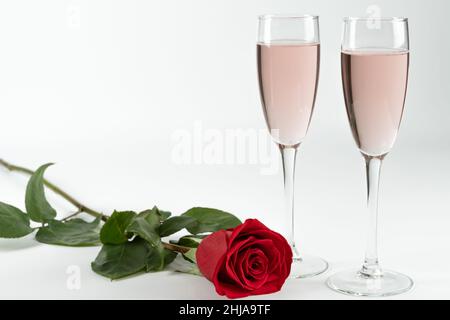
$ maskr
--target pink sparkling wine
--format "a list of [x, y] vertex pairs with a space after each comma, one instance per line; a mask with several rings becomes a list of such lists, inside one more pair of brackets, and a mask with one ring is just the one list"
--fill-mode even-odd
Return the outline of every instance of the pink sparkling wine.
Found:
[[282, 41], [269, 44], [257, 44], [259, 79], [261, 98], [267, 124], [274, 140], [281, 145], [290, 146], [298, 145], [305, 137], [309, 126], [315, 101], [318, 80], [320, 59], [320, 45], [316, 43], [309, 44]]
[[403, 112], [408, 80], [409, 51], [380, 52], [372, 51], [351, 52], [341, 52], [341, 58], [342, 74], [344, 93], [348, 117], [356, 143], [362, 153], [371, 156], [379, 156], [387, 154], [391, 149], [396, 139]]

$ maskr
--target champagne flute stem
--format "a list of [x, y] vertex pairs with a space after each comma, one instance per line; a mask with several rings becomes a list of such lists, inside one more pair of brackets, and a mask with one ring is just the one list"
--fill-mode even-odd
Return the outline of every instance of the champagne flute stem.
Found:
[[283, 167], [284, 187], [285, 209], [286, 215], [290, 222], [288, 235], [287, 239], [292, 248], [294, 259], [299, 258], [299, 254], [296, 247], [295, 240], [295, 226], [294, 203], [294, 193], [295, 171], [295, 166], [297, 151], [298, 146], [289, 146], [279, 145], [282, 157]]
[[368, 227], [367, 234], [367, 243], [365, 259], [361, 272], [363, 275], [371, 277], [381, 276], [382, 271], [379, 265], [377, 244], [378, 240], [378, 205], [379, 185], [382, 162], [384, 157], [385, 156], [375, 157], [365, 155], [366, 164], [367, 186]]

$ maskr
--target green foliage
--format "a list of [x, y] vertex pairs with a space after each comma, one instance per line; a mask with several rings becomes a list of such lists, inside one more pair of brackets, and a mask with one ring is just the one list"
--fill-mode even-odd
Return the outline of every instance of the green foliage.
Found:
[[104, 245], [95, 260], [91, 265], [93, 271], [112, 280], [123, 278], [140, 272], [161, 271], [174, 260], [176, 254], [165, 249], [161, 246], [153, 247], [146, 241], [141, 238], [137, 237], [133, 240], [119, 245]]
[[34, 231], [30, 226], [30, 220], [27, 214], [26, 214], [19, 209], [10, 205], [0, 202], [0, 237], [5, 238], [19, 238], [29, 234]]
[[127, 228], [133, 219], [136, 215], [136, 213], [131, 211], [114, 211], [110, 218], [106, 222], [101, 230], [100, 235], [100, 239], [103, 244], [122, 244], [128, 242]]
[[174, 217], [167, 219], [169, 220], [164, 221], [160, 227], [160, 235], [161, 237], [165, 237], [173, 234], [185, 228], [191, 227], [197, 224], [197, 220], [195, 218], [187, 216], [176, 216]]
[[[166, 266], [177, 260], [183, 260], [190, 265], [182, 267], [184, 273], [199, 274], [196, 264], [196, 250], [206, 233], [235, 227], [242, 222], [232, 214], [216, 209], [196, 207], [189, 210], [180, 216], [171, 217], [171, 212], [161, 210], [157, 207], [137, 213], [133, 211], [114, 211], [103, 225], [100, 218], [90, 222], [74, 217], [64, 220], [56, 220], [57, 213], [46, 199], [44, 173], [51, 164], [47, 164], [42, 166], [31, 175], [26, 190], [25, 202], [26, 212], [8, 204], [0, 202], [0, 238], [20, 238], [38, 230], [35, 237], [37, 241], [47, 244], [78, 247], [103, 245], [96, 258], [91, 265], [93, 271], [110, 279], [118, 279], [142, 272], [155, 272], [164, 270]], [[185, 229], [192, 234], [182, 237], [177, 241], [171, 241], [172, 245], [163, 242], [161, 238], [172, 235]], [[35, 228], [30, 225], [30, 220], [41, 224]], [[182, 251], [181, 258], [176, 260], [178, 253], [172, 250]], [[58, 193], [58, 189], [53, 186], [53, 190]], [[60, 192], [63, 196], [68, 194]]]
[[90, 223], [78, 218], [76, 219], [72, 219], [66, 222], [63, 222], [55, 220], [49, 222], [47, 226], [40, 228], [36, 235], [36, 240], [42, 243], [66, 246], [96, 246], [100, 244], [100, 239], [99, 235], [100, 227], [100, 219], [97, 219]]
[[38, 222], [45, 222], [51, 220], [55, 218], [57, 213], [51, 206], [48, 202], [45, 196], [44, 183], [44, 176], [45, 170], [53, 164], [49, 163], [42, 166], [33, 174], [29, 180], [26, 191], [25, 203], [27, 212], [31, 220]]
[[112, 245], [108, 244], [104, 245], [95, 260], [91, 265], [93, 271], [101, 275], [111, 279], [119, 279], [145, 270], [148, 253], [148, 245], [146, 241], [140, 239], [135, 241], [123, 243], [118, 245]]
[[193, 234], [197, 234], [209, 232], [215, 232], [220, 230], [234, 228], [242, 223], [237, 217], [229, 213], [216, 209], [209, 208], [195, 207], [182, 214], [182, 216], [187, 217], [191, 217], [195, 219], [196, 223], [187, 227], [188, 231]]
[[161, 239], [159, 235], [159, 230], [161, 221], [161, 217], [158, 212], [158, 210], [153, 209], [153, 210], [144, 212], [134, 217], [130, 222], [126, 229], [126, 231], [142, 238], [146, 240], [151, 246], [156, 248], [161, 245]]
[[177, 244], [177, 245], [190, 248], [197, 248], [205, 236], [203, 235], [189, 235], [181, 237], [178, 241], [171, 241], [171, 243]]

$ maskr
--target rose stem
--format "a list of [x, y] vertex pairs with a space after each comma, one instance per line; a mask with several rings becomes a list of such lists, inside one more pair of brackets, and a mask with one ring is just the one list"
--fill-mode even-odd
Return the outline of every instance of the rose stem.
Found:
[[[44, 180], [44, 185], [57, 194], [75, 206], [78, 210], [74, 213], [70, 215], [63, 219], [63, 221], [70, 219], [83, 212], [97, 218], [101, 218], [101, 220], [105, 221], [109, 218], [108, 216], [96, 211], [81, 203], [73, 197], [52, 183], [45, 179]], [[30, 176], [34, 174], [33, 170], [20, 166], [14, 165], [0, 158], [0, 165], [12, 172], [19, 172]], [[185, 247], [173, 244], [162, 242], [163, 245], [166, 249], [180, 253], [186, 253], [190, 248]]]
[[[82, 212], [84, 212], [96, 218], [100, 218], [104, 221], [108, 220], [108, 216], [96, 211], [81, 203], [73, 197], [52, 183], [45, 179], [44, 178], [44, 183], [46, 187], [47, 187], [55, 193], [59, 195], [66, 200], [76, 207], [78, 210], [72, 217]], [[19, 172], [30, 176], [34, 174], [34, 171], [24, 167], [11, 164], [0, 158], [0, 165], [12, 172]]]
[[162, 245], [163, 243], [164, 248], [168, 249], [169, 250], [177, 252], [183, 254], [190, 250], [191, 248], [186, 247], [173, 244], [163, 242]]

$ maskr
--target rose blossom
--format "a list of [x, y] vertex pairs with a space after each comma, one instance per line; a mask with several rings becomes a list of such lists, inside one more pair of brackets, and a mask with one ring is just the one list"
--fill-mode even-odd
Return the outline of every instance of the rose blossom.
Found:
[[229, 298], [239, 298], [251, 295], [267, 294], [279, 291], [283, 285], [290, 272], [292, 260], [292, 251], [285, 238], [279, 234], [269, 229], [256, 219], [250, 219], [233, 229], [216, 231], [203, 240], [197, 250], [196, 257], [198, 266], [203, 275], [214, 283], [218, 295], [225, 295]]

